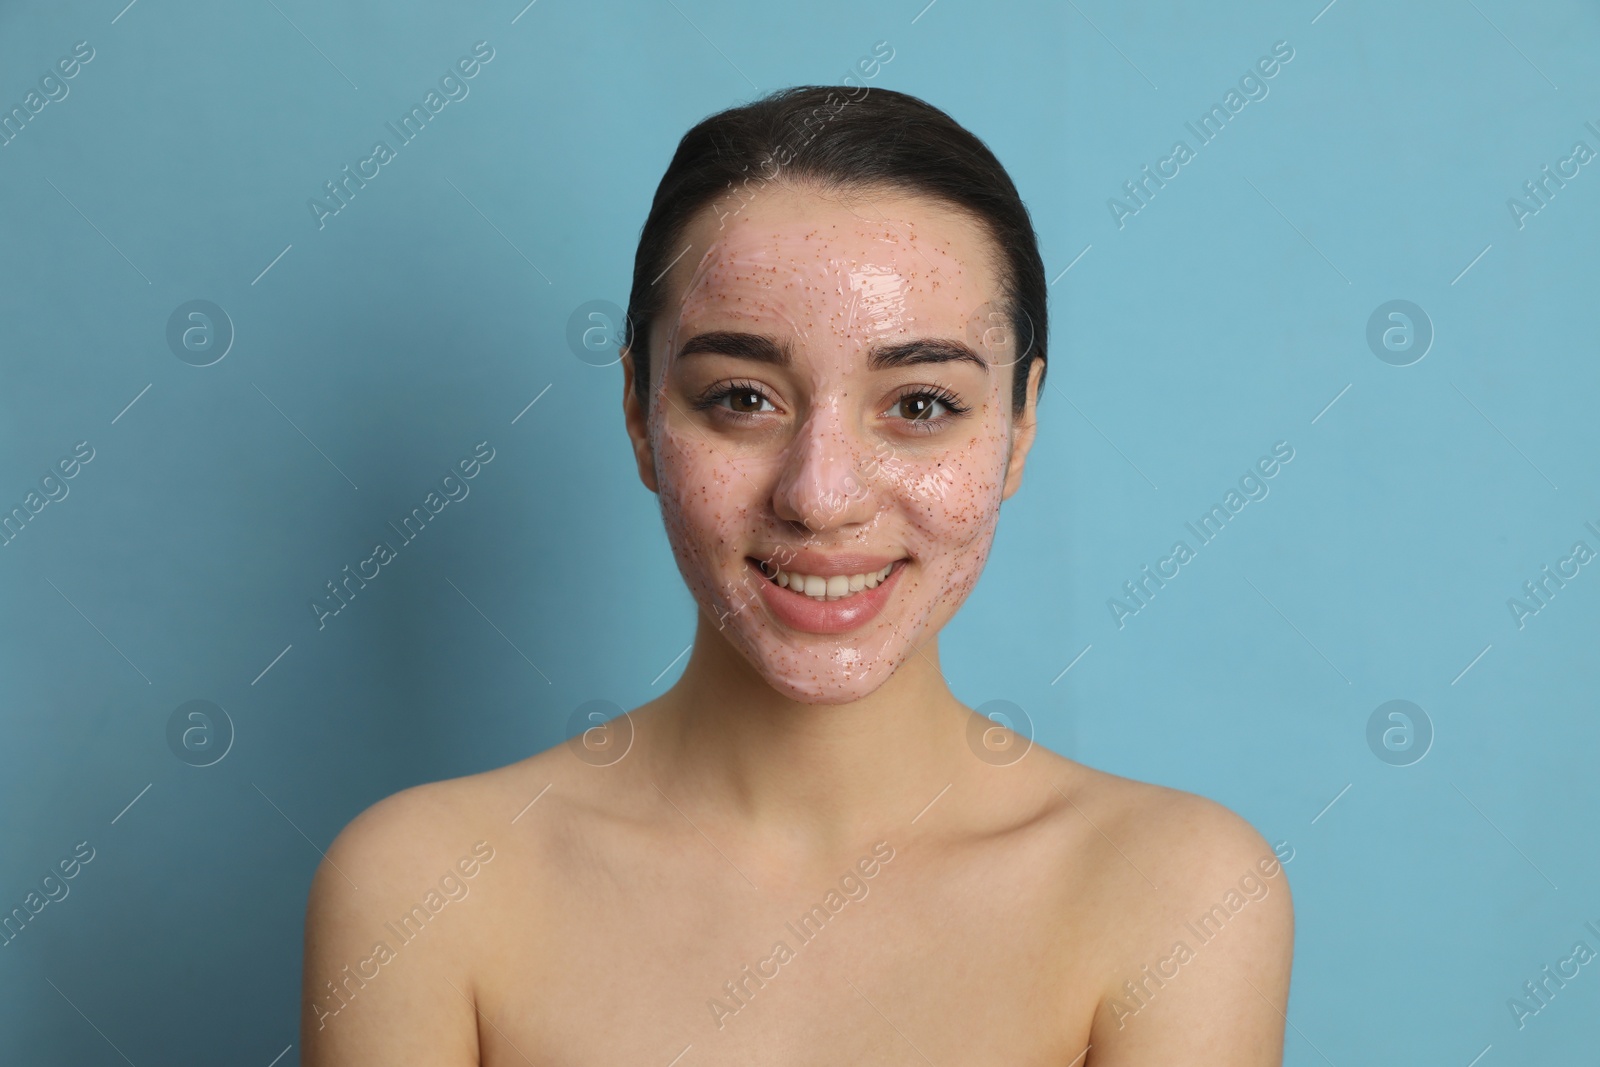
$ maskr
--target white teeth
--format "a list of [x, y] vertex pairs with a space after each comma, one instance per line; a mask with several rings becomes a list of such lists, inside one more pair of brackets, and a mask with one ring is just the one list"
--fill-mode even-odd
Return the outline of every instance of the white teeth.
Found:
[[831, 601], [845, 598], [866, 589], [874, 588], [888, 577], [895, 565], [890, 564], [879, 571], [852, 575], [837, 575], [825, 577], [784, 572], [780, 570], [772, 581], [781, 587], [787, 588], [821, 601]]

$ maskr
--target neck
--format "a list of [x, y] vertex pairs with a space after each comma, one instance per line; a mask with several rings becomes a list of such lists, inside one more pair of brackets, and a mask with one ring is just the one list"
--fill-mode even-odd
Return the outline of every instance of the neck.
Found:
[[862, 837], [885, 825], [905, 825], [948, 783], [969, 772], [974, 761], [964, 742], [967, 710], [953, 695], [939, 670], [936, 637], [913, 651], [888, 681], [863, 699], [841, 704], [807, 704], [775, 691], [701, 613], [692, 655], [681, 679], [657, 701], [656, 770], [662, 790], [742, 824], [781, 847], [807, 852], [856, 847]]

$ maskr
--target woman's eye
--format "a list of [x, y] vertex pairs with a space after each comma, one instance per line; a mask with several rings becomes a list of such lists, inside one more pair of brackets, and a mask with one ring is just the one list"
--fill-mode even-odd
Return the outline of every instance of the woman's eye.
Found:
[[938, 417], [936, 408], [948, 410], [947, 406], [939, 399], [929, 394], [912, 394], [899, 399], [891, 410], [900, 417], [912, 421], [929, 421]]
[[742, 414], [755, 414], [767, 410], [775, 410], [762, 393], [754, 389], [742, 387], [735, 387], [724, 396], [731, 411]]

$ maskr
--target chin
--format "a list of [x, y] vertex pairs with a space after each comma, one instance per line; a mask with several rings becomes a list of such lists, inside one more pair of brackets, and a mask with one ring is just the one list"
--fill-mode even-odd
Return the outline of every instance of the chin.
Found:
[[[791, 591], [766, 586], [757, 602], [746, 601], [740, 610], [724, 616], [720, 634], [774, 691], [801, 704], [842, 705], [867, 698], [891, 679], [930, 632], [948, 620], [939, 598], [927, 597], [927, 575], [914, 571], [901, 575], [898, 563], [878, 589], [884, 599], [851, 596], [832, 602], [794, 606], [794, 601], [805, 599]], [[834, 617], [826, 613], [848, 609], [853, 605], [865, 606], [872, 614]]]
[[818, 649], [806, 655], [792, 654], [784, 657], [782, 662], [754, 658], [744, 647], [740, 651], [768, 685], [783, 696], [800, 703], [815, 705], [841, 705], [861, 700], [871, 695], [893, 676], [910, 649], [905, 647], [895, 659], [891, 650], [884, 650], [868, 663], [851, 666], [838, 661], [858, 651], [850, 646], [839, 646], [830, 650]]

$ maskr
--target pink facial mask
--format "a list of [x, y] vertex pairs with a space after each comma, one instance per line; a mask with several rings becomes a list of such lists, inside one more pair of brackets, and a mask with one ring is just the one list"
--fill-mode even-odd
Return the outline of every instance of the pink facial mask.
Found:
[[[973, 342], [971, 309], [986, 305], [981, 279], [952, 255], [947, 240], [918, 236], [915, 221], [869, 219], [825, 204], [801, 218], [760, 222], [756, 213], [735, 221], [700, 259], [678, 308], [661, 316], [665, 337], [650, 361], [660, 368], [648, 422], [663, 520], [680, 570], [704, 613], [776, 691], [806, 703], [840, 704], [870, 695], [952, 615], [972, 590], [986, 561], [997, 522], [1009, 453], [1011, 372], [1000, 359], [977, 386], [957, 391], [969, 411], [936, 434], [889, 430], [878, 416], [909, 389], [887, 390], [886, 379], [929, 385], [951, 377], [939, 363], [876, 375], [866, 367], [868, 345], [929, 336]], [[691, 335], [714, 330], [762, 334], [792, 345], [793, 365], [786, 371], [746, 360], [726, 378], [756, 383], [787, 415], [787, 432], [724, 431], [672, 386], [679, 344]], [[839, 557], [906, 558], [881, 588], [852, 595], [877, 597], [877, 609], [845, 632], [817, 633], [787, 625], [770, 598], [801, 595], [772, 585], [751, 559], [784, 569], [799, 549]]]

